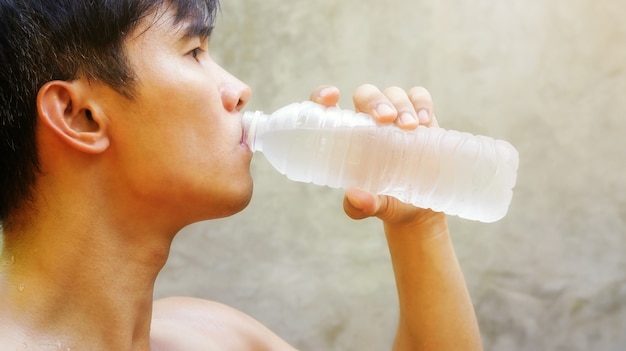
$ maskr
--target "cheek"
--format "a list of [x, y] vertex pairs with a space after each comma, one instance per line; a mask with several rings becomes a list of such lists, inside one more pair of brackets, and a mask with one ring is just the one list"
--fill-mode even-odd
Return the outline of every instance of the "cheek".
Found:
[[249, 170], [249, 159], [237, 152], [223, 136], [227, 133], [223, 130], [199, 127], [197, 128], [148, 128], [134, 136], [125, 134], [125, 144], [117, 144], [118, 155], [115, 164], [118, 174], [116, 178], [124, 184], [123, 192], [130, 194], [144, 206], [161, 206], [173, 215], [182, 210], [181, 216], [190, 216], [190, 220], [208, 219], [230, 215], [243, 209], [249, 201], [252, 193], [252, 180]]
[[141, 99], [150, 105], [143, 106], [158, 111], [196, 110], [200, 111], [203, 106], [219, 102], [219, 91], [215, 80], [211, 75], [211, 71], [195, 63], [191, 63], [184, 59], [168, 57], [159, 61], [155, 60], [149, 67], [138, 74], [141, 85]]

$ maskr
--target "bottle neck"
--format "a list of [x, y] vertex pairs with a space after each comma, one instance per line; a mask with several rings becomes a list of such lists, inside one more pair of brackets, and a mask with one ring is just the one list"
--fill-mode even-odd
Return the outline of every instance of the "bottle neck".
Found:
[[247, 144], [251, 151], [261, 151], [261, 143], [259, 137], [264, 133], [266, 129], [269, 116], [261, 111], [245, 111], [242, 117], [242, 138], [243, 142]]

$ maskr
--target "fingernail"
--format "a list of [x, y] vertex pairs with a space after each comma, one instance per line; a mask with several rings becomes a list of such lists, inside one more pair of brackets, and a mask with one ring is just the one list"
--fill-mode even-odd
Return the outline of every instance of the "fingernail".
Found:
[[368, 193], [361, 189], [355, 188], [350, 188], [346, 193], [346, 197], [350, 204], [355, 208], [359, 210], [364, 210], [365, 208], [364, 201], [364, 197], [368, 197]]
[[348, 196], [347, 198], [350, 204], [355, 208], [359, 210], [363, 210], [363, 204], [360, 199], [356, 197], [352, 197]]
[[405, 112], [401, 114], [399, 118], [400, 119], [400, 123], [404, 125], [408, 125], [415, 124], [417, 121], [418, 123], [418, 118], [413, 114], [408, 112]]
[[420, 123], [422, 124], [426, 124], [430, 122], [430, 116], [429, 112], [425, 109], [421, 109], [418, 113], [418, 118]]
[[322, 98], [323, 98], [329, 95], [333, 92], [334, 88], [330, 87], [328, 87], [321, 89], [319, 92], [319, 97]]
[[395, 114], [396, 113], [394, 109], [390, 106], [387, 104], [386, 104], [382, 103], [384, 104], [379, 104], [376, 108], [376, 112], [380, 118], [380, 116], [391, 116]]

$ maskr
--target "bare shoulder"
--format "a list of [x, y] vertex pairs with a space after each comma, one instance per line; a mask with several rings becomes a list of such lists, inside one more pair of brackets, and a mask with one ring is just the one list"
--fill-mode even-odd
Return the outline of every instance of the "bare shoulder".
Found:
[[252, 317], [242, 312], [223, 304], [207, 300], [185, 297], [173, 297], [154, 301], [151, 334], [152, 351], [201, 350], [207, 351], [214, 350], [246, 350], [250, 351], [259, 350], [281, 350], [292, 351], [296, 350]]

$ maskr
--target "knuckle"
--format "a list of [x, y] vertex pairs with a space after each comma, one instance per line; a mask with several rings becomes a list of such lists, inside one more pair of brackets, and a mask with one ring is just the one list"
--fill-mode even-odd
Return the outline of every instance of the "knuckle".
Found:
[[361, 100], [361, 101], [374, 99], [375, 98], [381, 95], [381, 93], [378, 89], [378, 88], [371, 84], [365, 84], [360, 86], [355, 90], [354, 97], [355, 100]]
[[383, 220], [389, 219], [393, 213], [393, 209], [387, 196], [381, 196], [379, 201], [379, 206], [375, 215], [379, 218]]
[[374, 85], [369, 83], [365, 83], [367, 84], [363, 84], [358, 87], [357, 86], [356, 92], [362, 94], [367, 95], [374, 94], [379, 92], [378, 88]]
[[403, 89], [397, 86], [390, 86], [384, 90], [384, 93], [387, 95], [401, 95], [405, 94]]
[[414, 87], [409, 90], [409, 96], [413, 101], [418, 100], [432, 101], [431, 95], [428, 90], [423, 87], [419, 86], [415, 87]]
[[399, 87], [394, 86], [386, 89], [385, 89], [384, 93], [387, 98], [395, 104], [398, 105], [403, 105], [410, 104], [409, 99], [405, 90]]
[[358, 109], [367, 112], [373, 108], [381, 102], [387, 100], [384, 94], [375, 86], [371, 84], [365, 84], [358, 87], [355, 92], [353, 96], [353, 101]]

